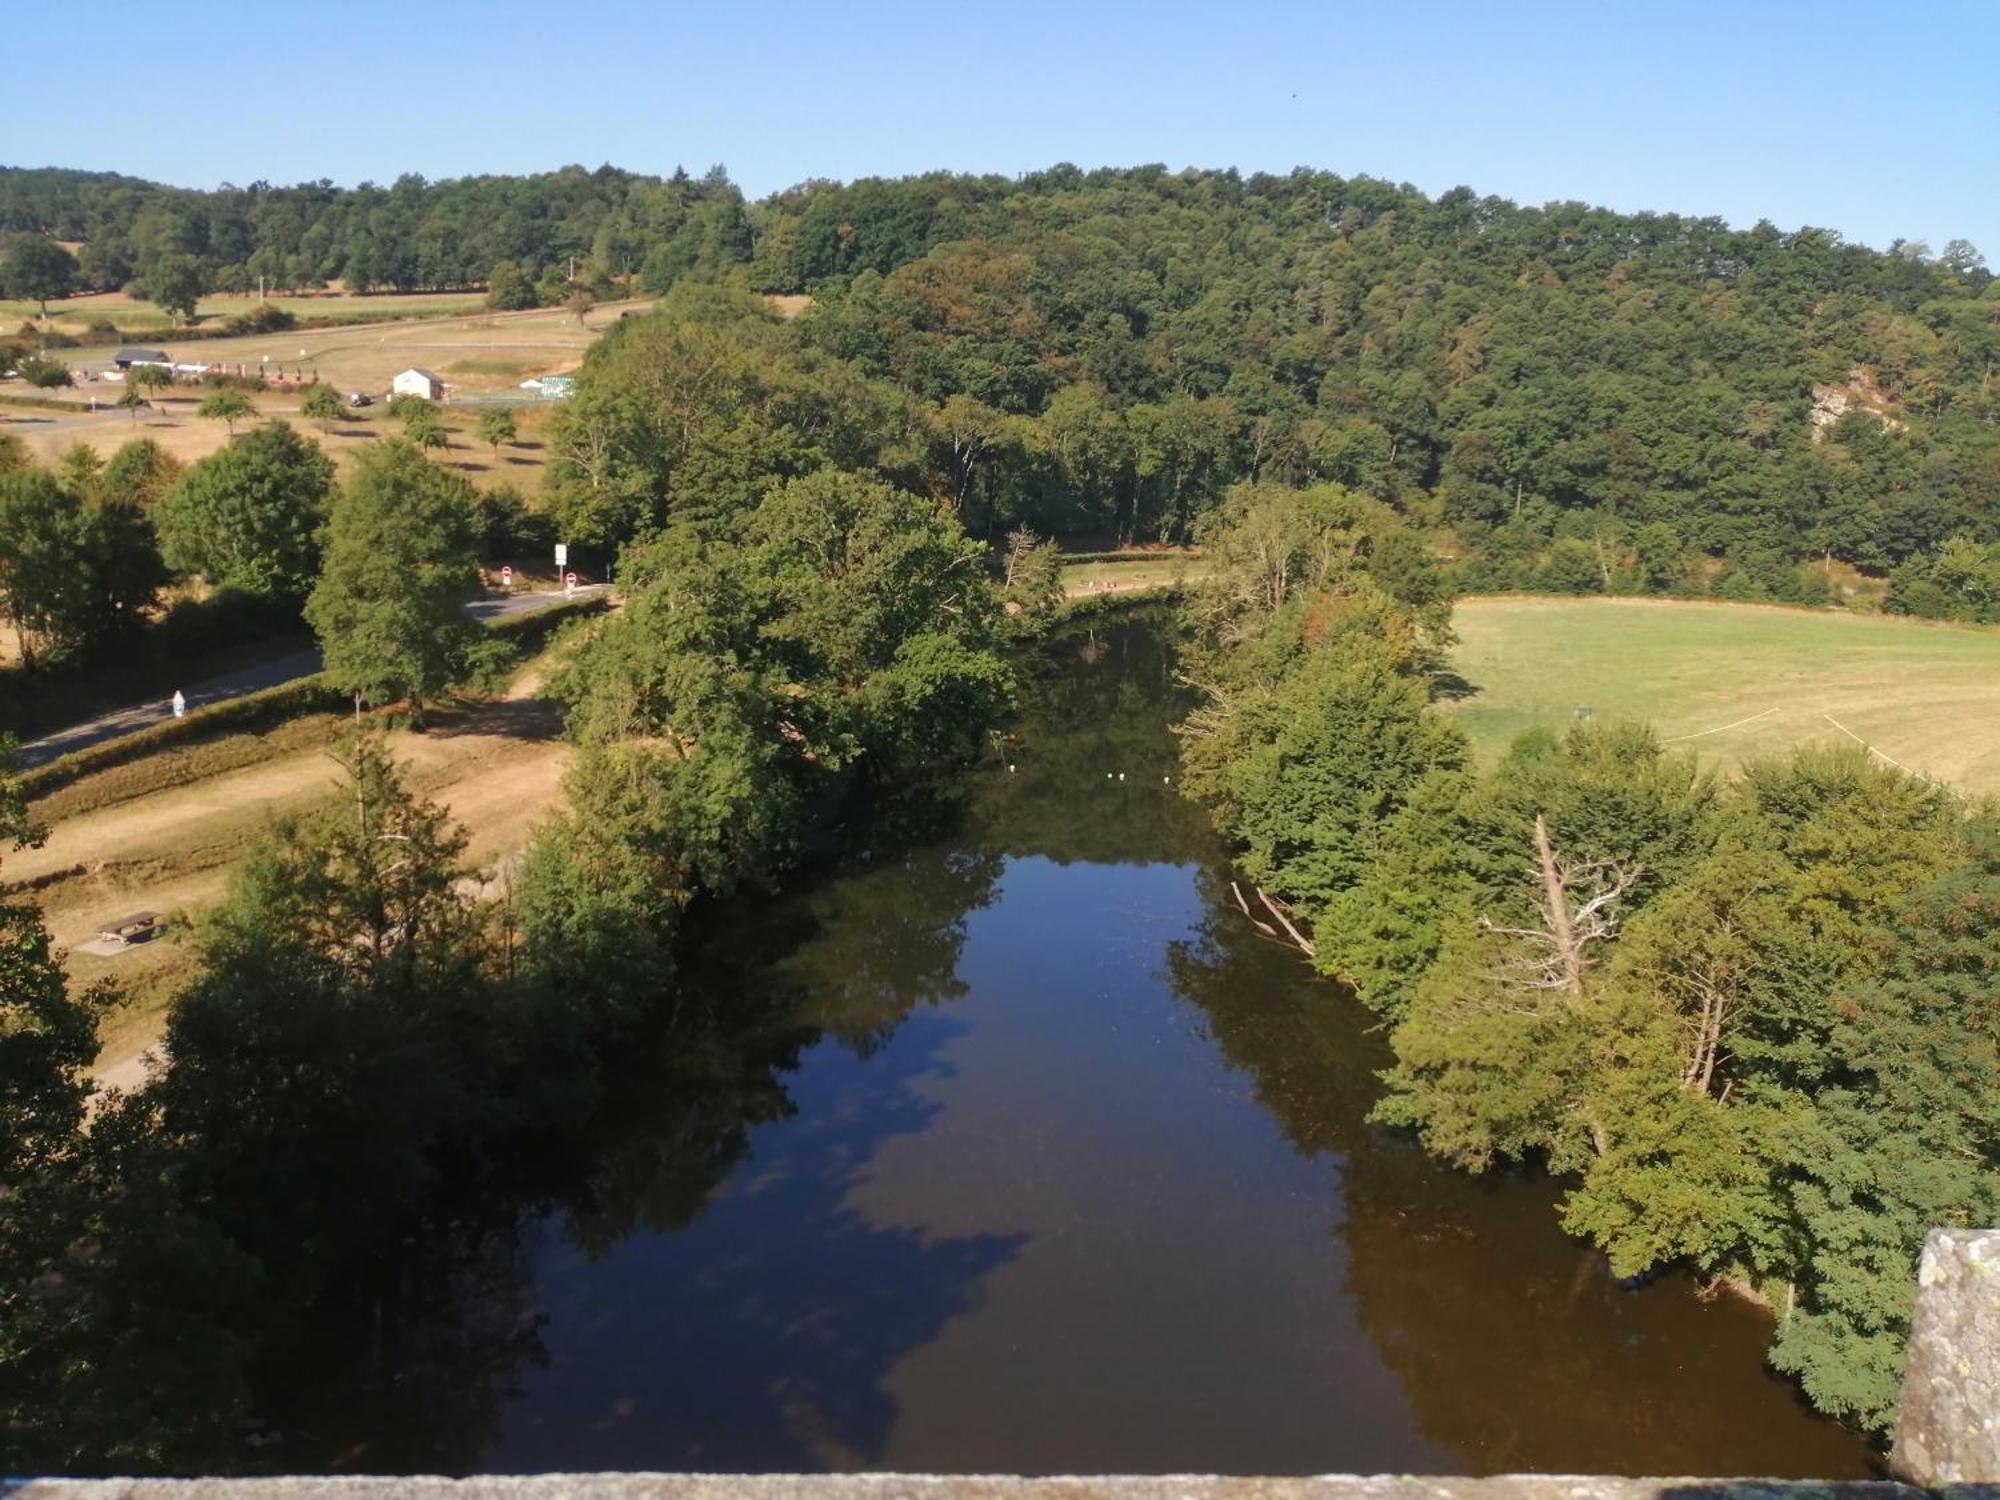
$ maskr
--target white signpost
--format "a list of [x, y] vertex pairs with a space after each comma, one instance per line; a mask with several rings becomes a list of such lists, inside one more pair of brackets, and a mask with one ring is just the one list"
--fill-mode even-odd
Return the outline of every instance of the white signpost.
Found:
[[503, 565], [501, 576], [503, 590], [511, 592], [513, 580], [513, 571], [510, 565]]
[[567, 545], [563, 543], [557, 543], [554, 547], [554, 559], [555, 565], [559, 570], [565, 568], [568, 562], [567, 551]]

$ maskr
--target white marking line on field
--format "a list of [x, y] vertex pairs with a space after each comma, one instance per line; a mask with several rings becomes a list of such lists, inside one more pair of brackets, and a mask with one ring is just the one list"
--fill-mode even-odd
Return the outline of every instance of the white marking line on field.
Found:
[[1874, 755], [1891, 766], [1908, 774], [1927, 781], [1935, 780], [1927, 774], [1909, 767], [1878, 750], [1828, 713], [1823, 712], [1822, 718]]
[[1685, 735], [1672, 737], [1659, 742], [1663, 744], [1680, 742], [1733, 729], [1756, 721], [1779, 711], [1778, 707], [1773, 706], [1755, 715], [1724, 725]]

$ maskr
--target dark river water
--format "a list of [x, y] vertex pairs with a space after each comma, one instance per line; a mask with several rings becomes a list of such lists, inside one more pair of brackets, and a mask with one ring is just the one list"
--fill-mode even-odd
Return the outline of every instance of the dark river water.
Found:
[[583, 1469], [1316, 1472], [1537, 1470], [1844, 1477], [1870, 1472], [1869, 1450], [1764, 1370], [1765, 1315], [1674, 1278], [1630, 1291], [1556, 1225], [1557, 1187], [1532, 1176], [1463, 1177], [1429, 1160], [1405, 1138], [1366, 1123], [1386, 1049], [1362, 1008], [1246, 924], [1228, 895], [1226, 861], [1203, 817], [1173, 790], [1175, 692], [1161, 635], [1135, 620], [1067, 636], [1028, 684], [1012, 773], [994, 766], [957, 833], [757, 908], [712, 943], [676, 1035], [591, 1164], [577, 1203], [531, 1220], [511, 1251], [510, 1307], [533, 1350], [510, 1364], [440, 1461], [493, 1472]]

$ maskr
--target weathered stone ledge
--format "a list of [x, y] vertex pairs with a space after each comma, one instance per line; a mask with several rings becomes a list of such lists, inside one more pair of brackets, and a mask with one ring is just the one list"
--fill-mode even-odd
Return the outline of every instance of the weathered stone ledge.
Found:
[[906, 1474], [824, 1475], [735, 1475], [611, 1473], [450, 1478], [366, 1476], [164, 1480], [87, 1480], [39, 1479], [0, 1481], [0, 1500], [388, 1500], [705, 1500], [2000, 1500], [2000, 1485], [1962, 1485], [1931, 1492], [1898, 1483], [1532, 1475], [1485, 1478], [1382, 1476], [1251, 1477], [1193, 1476], [949, 1476]]

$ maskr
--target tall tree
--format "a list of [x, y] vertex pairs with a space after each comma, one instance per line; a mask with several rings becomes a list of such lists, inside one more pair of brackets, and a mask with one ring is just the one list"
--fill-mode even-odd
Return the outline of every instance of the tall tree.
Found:
[[393, 440], [366, 449], [334, 499], [326, 528], [323, 571], [306, 604], [306, 617], [320, 639], [329, 676], [345, 690], [376, 702], [406, 697], [418, 717], [424, 702], [464, 679], [474, 667], [482, 632], [462, 608], [477, 589], [478, 514], [474, 493], [465, 479], [428, 462], [414, 445]]
[[155, 518], [166, 563], [178, 572], [200, 573], [213, 588], [235, 590], [295, 606], [303, 602], [320, 567], [318, 531], [325, 520], [333, 481], [333, 465], [323, 452], [284, 423], [272, 421], [190, 467], [156, 507]]
[[208, 289], [202, 263], [191, 255], [172, 253], [161, 256], [148, 267], [143, 278], [147, 297], [170, 316], [186, 321], [193, 320], [201, 296]]
[[77, 263], [67, 250], [38, 234], [21, 234], [13, 239], [0, 263], [0, 288], [7, 296], [39, 302], [42, 317], [47, 318], [47, 302], [52, 298], [66, 298], [76, 287]]

